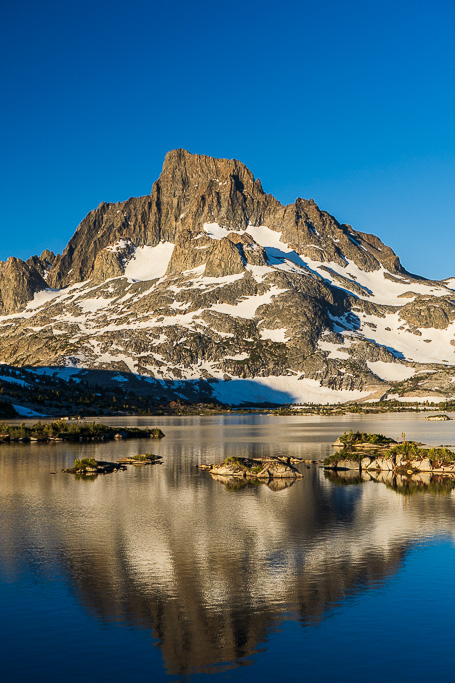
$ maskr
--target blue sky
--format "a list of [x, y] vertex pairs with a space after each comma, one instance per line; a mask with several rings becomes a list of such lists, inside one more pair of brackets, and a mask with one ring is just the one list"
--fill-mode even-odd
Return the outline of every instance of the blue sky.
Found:
[[0, 47], [2, 68], [1, 149], [0, 183], [2, 199], [0, 259], [13, 255], [25, 258], [48, 247], [61, 252], [82, 218], [102, 201], [117, 201], [149, 193], [168, 149], [183, 147], [192, 152], [240, 159], [261, 179], [264, 189], [286, 204], [299, 196], [315, 199], [319, 206], [360, 231], [375, 233], [396, 251], [407, 269], [433, 279], [454, 275], [455, 155], [455, 54], [453, 34], [455, 7], [451, 2], [388, 1], [250, 2], [146, 2], [25, 0], [21, 3], [3, 3]]

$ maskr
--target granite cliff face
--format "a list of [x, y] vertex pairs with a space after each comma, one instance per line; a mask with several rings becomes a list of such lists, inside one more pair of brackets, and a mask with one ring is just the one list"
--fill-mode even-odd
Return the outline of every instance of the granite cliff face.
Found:
[[41, 276], [38, 270], [31, 265], [17, 258], [11, 257], [5, 262], [0, 262], [0, 314], [9, 314], [23, 309], [30, 300], [33, 299], [35, 293], [46, 288], [47, 286], [45, 281]]
[[128, 381], [129, 372], [161, 385], [171, 382], [184, 398], [198, 380], [205, 380], [208, 394], [224, 402], [334, 402], [403, 394], [445, 398], [451, 397], [455, 370], [455, 280], [433, 282], [408, 274], [393, 251], [374, 236], [355, 231], [319, 209], [313, 200], [298, 199], [286, 207], [264, 192], [261, 184], [242, 163], [174, 150], [166, 155], [161, 176], [153, 185], [151, 195], [113, 204], [102, 204], [82, 221], [61, 256], [46, 252], [25, 262], [13, 258], [0, 265], [0, 360], [13, 365], [70, 365], [83, 368], [119, 370], [119, 381]]

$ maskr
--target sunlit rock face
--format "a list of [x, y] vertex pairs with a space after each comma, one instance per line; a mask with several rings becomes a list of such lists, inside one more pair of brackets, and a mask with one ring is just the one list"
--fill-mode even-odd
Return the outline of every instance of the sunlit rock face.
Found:
[[189, 396], [191, 380], [214, 380], [206, 385], [208, 396], [225, 403], [335, 402], [406, 395], [439, 400], [453, 396], [455, 311], [454, 279], [434, 283], [407, 273], [392, 250], [375, 237], [340, 224], [312, 200], [299, 199], [286, 207], [264, 192], [260, 181], [239, 161], [190, 154], [183, 149], [167, 153], [162, 172], [150, 195], [114, 204], [102, 203], [82, 221], [61, 256], [47, 252], [24, 263], [12, 258], [0, 267], [0, 360], [13, 365], [70, 365], [93, 370], [108, 369], [137, 374], [157, 381], [175, 381], [182, 397]]
[[191, 461], [177, 443], [167, 453], [168, 465], [98, 478], [94, 481], [78, 481], [67, 475], [50, 477], [47, 470], [60, 465], [56, 450], [42, 445], [39, 457], [47, 464], [40, 473], [20, 455], [20, 446], [12, 446], [16, 467], [4, 457], [0, 462], [1, 500], [0, 561], [4, 575], [12, 577], [28, 563], [44, 574], [57, 562], [83, 606], [101, 620], [126, 623], [150, 630], [158, 640], [169, 673], [187, 673], [235, 663], [255, 652], [271, 628], [286, 616], [301, 619], [302, 625], [322, 619], [337, 602], [364, 589], [373, 589], [398, 570], [408, 549], [423, 539], [453, 530], [454, 496], [404, 495], [373, 481], [347, 486], [348, 480], [328, 480], [321, 469], [312, 468], [290, 488], [274, 491], [263, 484], [231, 491], [203, 472], [195, 480], [194, 455]]

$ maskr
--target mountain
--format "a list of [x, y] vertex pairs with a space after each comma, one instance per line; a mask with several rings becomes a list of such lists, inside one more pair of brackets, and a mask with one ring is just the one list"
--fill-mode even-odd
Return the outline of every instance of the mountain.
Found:
[[263, 191], [261, 182], [239, 161], [190, 154], [182, 149], [167, 153], [162, 172], [150, 195], [112, 204], [102, 203], [82, 221], [61, 256], [47, 251], [24, 262], [13, 257], [0, 264], [0, 359], [6, 365], [51, 367], [62, 377], [67, 366], [74, 381], [79, 376], [93, 382], [101, 370], [111, 372], [107, 381], [122, 387], [145, 387], [161, 394], [196, 400], [201, 397], [231, 404], [307, 402], [329, 403], [387, 398], [444, 400], [455, 396], [455, 278], [437, 282], [408, 273], [394, 252], [377, 238], [340, 223], [311, 199], [284, 206]]

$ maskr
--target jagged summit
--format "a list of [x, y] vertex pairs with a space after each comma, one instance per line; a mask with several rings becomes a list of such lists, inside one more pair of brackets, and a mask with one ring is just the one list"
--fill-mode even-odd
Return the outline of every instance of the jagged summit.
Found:
[[[153, 186], [151, 195], [112, 204], [102, 203], [82, 221], [62, 255], [56, 258], [49, 273], [48, 282], [51, 287], [62, 287], [94, 277], [99, 281], [109, 273], [113, 276], [122, 274], [121, 257], [103, 253], [105, 249], [122, 240], [127, 240], [137, 246], [155, 246], [162, 242], [175, 243], [178, 252], [188, 250], [189, 241], [200, 234], [204, 224], [213, 223], [235, 230], [244, 230], [250, 225], [266, 225], [273, 230], [282, 232], [285, 242], [295, 250], [313, 259], [345, 265], [347, 259], [353, 260], [362, 270], [375, 270], [382, 265], [392, 272], [403, 272], [397, 256], [376, 237], [356, 232], [349, 226], [340, 224], [329, 214], [320, 210], [313, 200], [297, 199], [294, 204], [283, 206], [274, 198], [263, 191], [261, 183], [244, 164], [238, 161], [191, 154], [184, 149], [170, 151], [165, 158], [161, 175]], [[180, 259], [176, 254], [177, 262], [170, 265], [171, 272], [180, 267]], [[197, 254], [193, 253], [193, 265], [200, 265]]]
[[[82, 221], [61, 256], [47, 252], [23, 262], [15, 258], [0, 266], [1, 327], [0, 358], [15, 365], [65, 365], [132, 372], [156, 381], [182, 382], [182, 396], [187, 382], [205, 381], [205, 389], [221, 399], [247, 400], [248, 392], [280, 401], [360, 399], [387, 394], [397, 382], [431, 393], [436, 385], [443, 396], [451, 392], [451, 368], [455, 363], [455, 348], [452, 342], [455, 325], [454, 281], [433, 282], [411, 275], [404, 269], [395, 253], [375, 236], [356, 231], [320, 209], [313, 200], [300, 199], [286, 206], [264, 191], [260, 182], [242, 162], [196, 155], [181, 149], [169, 152], [150, 195], [112, 204], [102, 203]], [[422, 370], [428, 371], [426, 380], [415, 380]], [[438, 380], [434, 387], [429, 373]]]

